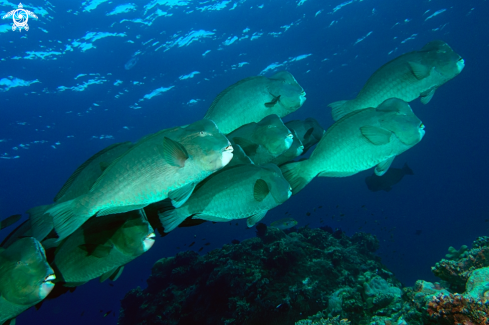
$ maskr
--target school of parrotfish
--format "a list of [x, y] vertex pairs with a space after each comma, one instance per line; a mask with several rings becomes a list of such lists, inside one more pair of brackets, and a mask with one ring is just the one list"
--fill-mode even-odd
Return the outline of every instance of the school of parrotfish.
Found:
[[[315, 177], [345, 177], [372, 168], [378, 177], [386, 173], [395, 157], [419, 143], [425, 134], [424, 126], [407, 103], [421, 97], [421, 103], [427, 104], [438, 87], [458, 75], [464, 67], [464, 60], [443, 41], [431, 41], [420, 50], [404, 54], [380, 67], [368, 80], [355, 99], [329, 103], [335, 123], [325, 131], [314, 118], [283, 122], [282, 118], [300, 108], [306, 99], [304, 90], [289, 72], [281, 71], [268, 78], [263, 76], [246, 78], [228, 87], [216, 97], [203, 119], [188, 125], [166, 129], [147, 136], [134, 143], [129, 142], [114, 144], [97, 153], [77, 168], [50, 204], [28, 210], [29, 219], [12, 231], [0, 245], [0, 325], [12, 319], [30, 307], [42, 302], [56, 286], [59, 292], [81, 285], [95, 278], [115, 280], [119, 277], [125, 265], [150, 249], [155, 241], [154, 228], [164, 235], [179, 226], [195, 225], [205, 221], [222, 222], [245, 218], [249, 227], [262, 220], [268, 211], [283, 203], [306, 186]], [[20, 215], [16, 215], [2, 220], [0, 230], [20, 220]], [[290, 220], [273, 225], [282, 229], [298, 223]], [[293, 161], [316, 145], [309, 158]]]

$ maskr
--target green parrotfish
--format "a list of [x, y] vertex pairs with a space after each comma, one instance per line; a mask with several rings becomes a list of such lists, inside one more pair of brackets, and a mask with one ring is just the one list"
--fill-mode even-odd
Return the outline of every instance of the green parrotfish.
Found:
[[262, 76], [250, 77], [242, 80], [230, 86], [220, 93], [215, 99], [208, 110], [204, 118], [212, 120], [217, 124], [221, 132], [227, 134], [246, 124], [253, 122], [258, 122], [268, 115], [273, 114], [283, 117], [295, 111], [300, 108], [306, 99], [304, 90], [290, 73], [286, 71], [280, 71], [269, 78]]
[[64, 286], [78, 286], [100, 276], [101, 282], [108, 278], [115, 280], [122, 272], [124, 265], [146, 252], [153, 246], [155, 234], [146, 217], [143, 209], [120, 214], [116, 214], [101, 218], [91, 218], [60, 244], [56, 249], [52, 265], [56, 272], [58, 280], [65, 282]]
[[212, 175], [200, 183], [188, 201], [179, 208], [175, 209], [170, 206], [164, 207], [160, 213], [160, 220], [166, 232], [170, 232], [188, 217], [216, 222], [224, 222], [237, 219], [247, 218], [247, 225], [251, 227], [262, 219], [269, 210], [285, 202], [291, 196], [291, 188], [276, 165], [270, 164], [259, 166], [252, 164], [243, 164], [224, 169]]
[[143, 138], [108, 166], [92, 187], [89, 192], [75, 199], [58, 204], [46, 212], [53, 216], [54, 227], [61, 241], [77, 229], [92, 216], [97, 215], [97, 217], [141, 209], [152, 203], [170, 198], [175, 206], [183, 204], [189, 197], [197, 183], [214, 172], [225, 166], [232, 158], [232, 147], [226, 137], [220, 133], [214, 122], [207, 120], [200, 120], [190, 125], [164, 130]]
[[400, 56], [379, 68], [368, 80], [355, 99], [339, 101], [329, 104], [332, 109], [332, 116], [335, 121], [352, 111], [372, 107], [376, 107], [389, 98], [397, 98], [409, 102], [421, 96], [421, 102], [426, 105], [433, 96], [437, 88], [456, 76], [463, 70], [465, 63], [459, 54], [455, 53], [447, 43], [438, 40], [430, 42], [419, 51], [410, 52]]
[[265, 117], [257, 123], [253, 122], [242, 126], [228, 135], [227, 138], [234, 144], [239, 144], [246, 154], [255, 164], [260, 165], [268, 163], [288, 150], [291, 146], [293, 142], [293, 136], [289, 129], [285, 126], [278, 115], [273, 114]]
[[327, 177], [344, 177], [352, 175], [375, 166], [375, 173], [379, 176], [383, 175], [387, 170], [396, 156], [409, 149], [421, 141], [425, 133], [424, 126], [405, 101], [397, 99], [389, 99], [376, 108], [369, 108], [352, 112], [342, 118], [331, 126], [326, 132], [308, 160], [282, 165], [281, 169], [285, 177], [291, 185], [295, 194], [303, 188], [316, 176]]
[[17, 240], [7, 248], [0, 248], [0, 325], [8, 320], [14, 318], [19, 314], [43, 300], [50, 293], [54, 287], [53, 281], [55, 278], [54, 272], [47, 262], [44, 249], [40, 243], [35, 238], [29, 237], [25, 237]]

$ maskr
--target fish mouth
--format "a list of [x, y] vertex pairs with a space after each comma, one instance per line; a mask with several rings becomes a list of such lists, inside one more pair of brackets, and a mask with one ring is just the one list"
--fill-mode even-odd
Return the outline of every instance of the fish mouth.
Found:
[[294, 137], [292, 133], [290, 133], [286, 136], [289, 138], [293, 139]]
[[231, 154], [234, 150], [231, 144], [228, 145], [228, 146], [224, 148], [225, 153], [226, 152], [230, 152]]
[[460, 73], [462, 71], [465, 65], [465, 62], [463, 58], [460, 58], [457, 63], [457, 67]]
[[56, 279], [56, 276], [53, 274], [49, 274], [51, 275], [46, 276], [43, 282], [40, 287], [39, 292], [39, 296], [43, 299], [51, 292], [55, 285], [52, 281], [51, 283], [52, 280]]
[[230, 145], [226, 147], [222, 153], [221, 162], [223, 168], [225, 166], [232, 160], [233, 156], [233, 147]]
[[153, 232], [146, 236], [146, 237], [143, 242], [143, 248], [144, 252], [148, 251], [153, 245], [155, 242], [155, 237], [156, 237], [154, 232]]
[[302, 106], [303, 104], [306, 100], [306, 92], [304, 91], [302, 91], [300, 97], [300, 105]]

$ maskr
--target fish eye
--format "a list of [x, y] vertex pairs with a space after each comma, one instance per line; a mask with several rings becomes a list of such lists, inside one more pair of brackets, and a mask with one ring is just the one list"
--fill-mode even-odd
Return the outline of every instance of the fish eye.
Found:
[[199, 134], [199, 135], [203, 137], [203, 135], [204, 137], [206, 133], [204, 131], [200, 131]]

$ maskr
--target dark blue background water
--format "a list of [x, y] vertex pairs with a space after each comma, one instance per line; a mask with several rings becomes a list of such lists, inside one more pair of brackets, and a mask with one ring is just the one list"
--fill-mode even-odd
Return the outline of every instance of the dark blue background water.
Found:
[[[319, 178], [283, 205], [269, 212], [264, 220], [268, 224], [291, 213], [300, 225], [339, 227], [351, 235], [360, 229], [377, 235], [381, 243], [379, 254], [388, 268], [406, 285], [412, 285], [416, 279], [436, 280], [429, 268], [444, 256], [449, 246], [469, 245], [476, 237], [489, 234], [489, 175], [487, 171], [489, 110], [487, 103], [489, 42], [489, 1], [404, 0], [375, 0], [353, 1], [334, 12], [341, 1], [308, 0], [298, 7], [297, 1], [242, 0], [229, 2], [222, 10], [194, 10], [220, 2], [189, 2], [181, 6], [156, 5], [144, 15], [146, 2], [136, 2], [136, 11], [110, 16], [105, 15], [125, 1], [104, 2], [92, 11], [83, 12], [87, 5], [72, 1], [60, 1], [24, 3], [25, 8], [38, 13], [39, 20], [29, 19], [30, 30], [19, 32], [8, 30], [0, 34], [0, 79], [11, 76], [25, 80], [40, 80], [27, 87], [17, 87], [1, 93], [0, 143], [0, 156], [19, 159], [0, 159], [0, 218], [23, 212], [32, 207], [49, 203], [74, 169], [93, 154], [113, 143], [136, 139], [164, 128], [186, 124], [201, 118], [216, 95], [232, 83], [249, 76], [257, 75], [271, 63], [288, 61], [281, 69], [289, 70], [308, 93], [303, 107], [284, 120], [314, 117], [326, 128], [333, 123], [327, 103], [354, 97], [371, 74], [384, 63], [403, 53], [419, 49], [430, 40], [443, 39], [465, 59], [466, 67], [460, 75], [440, 88], [427, 106], [415, 101], [410, 105], [427, 127], [423, 142], [394, 160], [394, 168], [407, 162], [416, 175], [407, 177], [390, 192], [370, 192], [363, 181], [371, 170], [344, 179]], [[203, 253], [236, 239], [242, 240], [255, 235], [241, 220], [237, 225], [205, 223], [197, 227], [177, 229], [165, 238], [159, 238], [150, 251], [127, 266], [123, 274], [113, 287], [95, 280], [56, 300], [46, 302], [39, 311], [31, 309], [18, 317], [19, 323], [56, 324], [116, 324], [116, 316], [101, 317], [108, 309], [118, 313], [119, 301], [130, 288], [144, 286], [152, 265], [159, 258], [173, 255], [193, 240], [197, 243], [191, 249], [197, 250], [206, 242]], [[125, 37], [107, 37], [93, 42], [94, 48], [83, 51], [77, 46], [71, 52], [65, 48], [85, 36], [89, 32], [127, 33]], [[192, 31], [203, 30], [216, 33], [211, 37], [198, 40], [186, 46], [155, 50], [160, 45], [186, 35]], [[58, 91], [59, 86], [72, 87], [94, 78], [90, 76], [73, 79], [81, 73], [96, 73], [107, 82], [89, 86], [83, 91]], [[120, 20], [148, 17], [158, 9], [174, 15], [159, 18], [149, 26]], [[242, 39], [228, 46], [222, 44], [228, 37], [250, 35], [256, 32], [264, 33], [258, 40]], [[171, 90], [139, 103], [139, 109], [131, 108], [145, 95], [158, 88], [173, 86]], [[43, 59], [24, 59], [28, 51], [61, 53]], [[128, 71], [124, 67], [138, 49], [142, 52], [136, 65]], [[16, 8], [17, 4], [2, 3], [0, 10], [6, 12]], [[193, 71], [201, 72], [191, 79], [178, 79]], [[302, 60], [290, 61], [294, 56], [313, 54]], [[446, 11], [425, 21], [427, 17], [442, 9]], [[231, 69], [239, 62], [249, 62], [241, 68]], [[39, 7], [46, 9], [48, 14], [39, 16]], [[200, 99], [196, 105], [186, 105], [192, 99]], [[101, 135], [112, 135], [113, 139], [99, 139]], [[20, 149], [19, 144], [30, 144], [29, 149]], [[280, 27], [294, 23], [287, 31]], [[8, 230], [3, 230], [0, 238], [6, 237]], [[354, 43], [371, 31], [362, 42]], [[118, 79], [124, 82], [118, 86], [113, 85]], [[281, 32], [276, 38], [269, 32]], [[11, 25], [11, 19], [1, 23]], [[413, 39], [401, 42], [417, 33]], [[134, 86], [133, 81], [145, 83]]]

